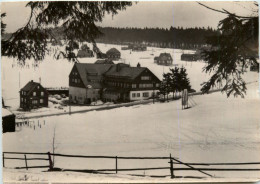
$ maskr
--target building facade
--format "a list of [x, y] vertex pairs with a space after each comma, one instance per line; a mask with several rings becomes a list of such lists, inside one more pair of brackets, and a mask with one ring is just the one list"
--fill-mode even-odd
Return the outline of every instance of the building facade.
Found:
[[121, 54], [116, 48], [112, 48], [106, 52], [106, 55], [108, 59], [115, 60], [119, 60], [121, 58]]
[[121, 63], [117, 64], [82, 64], [76, 63], [73, 68], [70, 74], [69, 79], [69, 93], [70, 99], [72, 103], [81, 104], [89, 104], [92, 102], [100, 99], [104, 101], [122, 102], [148, 99], [156, 96], [158, 92], [158, 88], [160, 84], [160, 80], [146, 67], [130, 67], [129, 65]]
[[109, 64], [95, 64], [79, 63], [75, 63], [69, 76], [69, 96], [70, 102], [77, 104], [89, 104], [94, 101], [101, 99], [101, 93], [103, 78], [103, 74], [112, 66]]
[[32, 80], [33, 81], [28, 82], [20, 91], [20, 108], [24, 109], [25, 110], [29, 110], [42, 107], [48, 107], [48, 93], [46, 89], [42, 87], [43, 86], [39, 83], [37, 83]]
[[172, 65], [173, 61], [172, 57], [171, 57], [170, 53], [162, 53], [158, 56], [160, 57], [155, 57], [154, 60], [154, 62], [158, 64], [159, 65], [163, 65], [167, 66]]

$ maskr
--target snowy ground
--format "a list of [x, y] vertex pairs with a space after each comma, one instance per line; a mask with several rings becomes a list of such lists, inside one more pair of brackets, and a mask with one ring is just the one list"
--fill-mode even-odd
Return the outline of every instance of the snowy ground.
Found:
[[[180, 100], [167, 103], [161, 103], [133, 106], [101, 111], [95, 111], [79, 114], [48, 117], [32, 120], [31, 126], [22, 126], [14, 133], [3, 133], [3, 151], [38, 152], [47, 152], [52, 150], [52, 140], [55, 129], [55, 139], [56, 153], [84, 155], [127, 156], [169, 156], [170, 153], [184, 162], [259, 162], [260, 140], [260, 103], [258, 83], [254, 82], [248, 85], [248, 90], [245, 99], [231, 97], [227, 99], [225, 94], [219, 92], [206, 95], [193, 96], [193, 107], [186, 110], [181, 110], [181, 104]], [[140, 62], [142, 66], [146, 66], [160, 78], [163, 71], [167, 71], [169, 67], [159, 66], [153, 63], [153, 57], [164, 51], [172, 53], [175, 63], [186, 66], [193, 88], [199, 91], [200, 85], [208, 76], [200, 71], [205, 64], [201, 62], [193, 63], [180, 62], [181, 51], [169, 49], [155, 49], [154, 56], [151, 56], [151, 47], [148, 51], [141, 53], [122, 51], [123, 58], [133, 66]], [[24, 69], [20, 71], [21, 79], [21, 87], [32, 79], [36, 80], [41, 75], [43, 85], [47, 87], [67, 86], [67, 77], [73, 64], [67, 62], [48, 60], [32, 73], [32, 69]], [[55, 167], [75, 169], [114, 169], [116, 161], [105, 159], [78, 159], [55, 157]], [[19, 89], [17, 85], [19, 73], [17, 68], [12, 68], [3, 59], [2, 64], [2, 74], [3, 96], [16, 98]], [[116, 181], [121, 178], [125, 181], [134, 181], [143, 180], [142, 178], [123, 176], [121, 171], [118, 175], [100, 176], [88, 174], [68, 173], [57, 173], [57, 178], [66, 178], [72, 181], [92, 181]], [[168, 160], [118, 160], [118, 168], [169, 167]], [[260, 171], [248, 172], [229, 172], [207, 171], [217, 177], [259, 179]], [[4, 181], [16, 180], [21, 181], [27, 171], [18, 171], [6, 168], [3, 173]], [[49, 181], [55, 180], [56, 175], [48, 173], [43, 174], [35, 170], [29, 170], [28, 176], [30, 181], [36, 180], [40, 181], [45, 178]], [[148, 171], [130, 172], [137, 174], [144, 174], [169, 175], [168, 169], [158, 171]], [[24, 161], [6, 160], [6, 167], [24, 166]], [[258, 80], [258, 74], [254, 72], [248, 72], [245, 77], [248, 82]], [[198, 172], [178, 171], [176, 175], [185, 176], [189, 175], [196, 176], [204, 176]], [[103, 52], [112, 46], [103, 45]], [[28, 165], [40, 165], [31, 160]], [[138, 59], [141, 57], [152, 57], [148, 59]], [[260, 168], [251, 164], [250, 168]], [[51, 63], [56, 67], [50, 67]], [[49, 80], [53, 77], [57, 80]]]

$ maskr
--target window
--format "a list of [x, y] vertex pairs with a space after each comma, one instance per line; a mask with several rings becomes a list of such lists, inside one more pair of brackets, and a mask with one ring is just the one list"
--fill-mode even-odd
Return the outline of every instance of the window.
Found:
[[141, 80], [150, 80], [150, 76], [141, 76]]
[[24, 95], [26, 95], [26, 92], [24, 92]]
[[148, 92], [144, 92], [143, 95], [143, 97], [149, 97], [149, 93]]
[[25, 97], [24, 102], [26, 102], [26, 98]]
[[22, 96], [23, 95], [23, 91], [21, 91]]
[[23, 102], [23, 98], [21, 98], [21, 102]]
[[41, 96], [44, 96], [44, 92], [41, 92]]
[[132, 84], [132, 88], [136, 88], [136, 84]]
[[136, 93], [132, 93], [132, 96], [133, 98], [136, 97]]
[[39, 87], [41, 86], [37, 86], [37, 89], [41, 88]]
[[140, 93], [137, 93], [137, 97], [140, 97]]
[[153, 87], [153, 84], [139, 84], [139, 87], [142, 88], [149, 88]]
[[40, 99], [40, 100], [41, 105], [44, 101], [43, 99]]
[[36, 92], [33, 92], [33, 96], [36, 96]]
[[161, 85], [158, 83], [156, 83], [156, 87], [159, 87]]
[[38, 103], [37, 100], [33, 100], [32, 103], [33, 104], [37, 104]]

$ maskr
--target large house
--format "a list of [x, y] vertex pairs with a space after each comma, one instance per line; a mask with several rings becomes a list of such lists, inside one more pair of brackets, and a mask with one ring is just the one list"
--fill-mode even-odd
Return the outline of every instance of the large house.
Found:
[[92, 102], [100, 99], [106, 101], [130, 101], [147, 99], [153, 97], [157, 94], [160, 81], [148, 68], [144, 67], [130, 67], [129, 65], [121, 63], [117, 64], [97, 64], [75, 63], [69, 76], [69, 91], [70, 101], [74, 103], [81, 104], [89, 104]]
[[120, 63], [122, 64], [117, 64], [112, 66], [104, 75], [105, 81], [104, 80], [105, 87], [103, 93], [103, 100], [108, 101], [129, 101], [142, 100], [157, 96], [158, 88], [160, 84], [160, 80], [146, 67], [130, 67], [129, 65]]
[[44, 107], [48, 107], [48, 93], [46, 89], [42, 87], [43, 86], [39, 83], [35, 82], [32, 80], [26, 84], [20, 91], [20, 108], [24, 109], [25, 110], [29, 110], [35, 108]]
[[108, 59], [117, 60], [121, 58], [121, 54], [116, 48], [112, 48], [106, 52], [106, 55]]
[[162, 53], [158, 56], [160, 57], [155, 57], [154, 60], [154, 62], [158, 64], [159, 65], [164, 65], [169, 66], [167, 65], [172, 65], [173, 60], [170, 54], [168, 53]]
[[102, 85], [103, 79], [103, 74], [113, 65], [107, 64], [97, 64], [79, 63], [75, 63], [69, 75], [69, 97], [71, 102], [79, 104], [88, 104], [99, 99], [101, 99], [101, 91], [103, 87]]

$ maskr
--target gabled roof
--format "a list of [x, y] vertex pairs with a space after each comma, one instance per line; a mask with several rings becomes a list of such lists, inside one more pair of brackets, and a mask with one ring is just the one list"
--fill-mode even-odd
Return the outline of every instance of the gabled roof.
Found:
[[89, 50], [79, 50], [77, 54], [77, 57], [89, 57], [94, 56], [93, 53], [93, 51]]
[[29, 92], [27, 93], [28, 95], [30, 91], [32, 91], [35, 87], [40, 86], [44, 89], [41, 85], [40, 83], [35, 82], [32, 80], [26, 84], [21, 90], [22, 91], [24, 91]]
[[10, 116], [14, 116], [14, 114], [9, 110], [5, 108], [2, 108], [2, 117]]
[[104, 60], [98, 60], [94, 63], [97, 64], [113, 64], [115, 63], [111, 60], [107, 59], [102, 59]]
[[120, 54], [120, 53], [116, 48], [112, 48], [110, 49], [105, 53], [107, 54], [116, 53]]
[[170, 54], [168, 53], [161, 53], [159, 57], [159, 60], [168, 60], [169, 57], [171, 61], [172, 59], [172, 58]]
[[[77, 69], [85, 87], [87, 88], [89, 84], [90, 85], [94, 88], [101, 88], [102, 86], [100, 82], [97, 81], [100, 81], [102, 79], [102, 75], [113, 65], [109, 64], [99, 64], [81, 63], [75, 63], [75, 65], [74, 65]], [[95, 80], [95, 82], [94, 82], [90, 80]]]
[[114, 65], [105, 73], [105, 76], [115, 77], [119, 77], [126, 78], [133, 80], [140, 75], [143, 71], [147, 69], [146, 67], [130, 67], [129, 65], [121, 63]]

